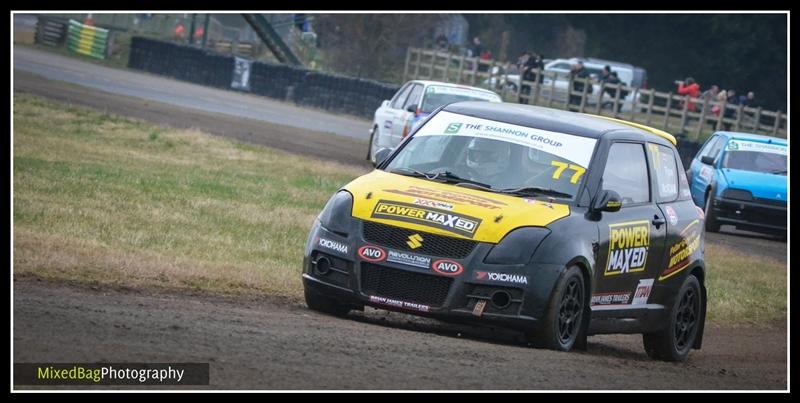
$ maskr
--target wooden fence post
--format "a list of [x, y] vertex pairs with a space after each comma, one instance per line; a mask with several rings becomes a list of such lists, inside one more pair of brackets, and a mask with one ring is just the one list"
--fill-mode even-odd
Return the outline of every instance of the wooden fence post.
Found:
[[772, 135], [777, 137], [780, 125], [781, 116], [781, 112], [782, 111], [778, 110], [775, 115], [775, 120], [774, 125], [772, 131]]
[[650, 125], [651, 123], [652, 114], [654, 103], [655, 94], [655, 90], [650, 90], [649, 100], [648, 104], [648, 108], [646, 118], [646, 125]]
[[630, 113], [629, 120], [634, 122], [636, 121], [635, 117], [637, 112], [638, 106], [638, 102], [639, 88], [630, 88], [634, 90], [628, 92], [631, 93], [632, 97], [632, 104]]
[[580, 113], [584, 113], [588, 95], [588, 89], [591, 84], [588, 79], [583, 79], [584, 83], [583, 92], [582, 90], [581, 99], [579, 110]]
[[727, 108], [727, 99], [723, 99], [722, 103], [720, 107], [720, 112], [718, 116], [718, 119], [716, 124], [715, 131], [719, 131], [722, 130], [726, 112]]
[[444, 77], [443, 81], [448, 82], [450, 82], [449, 77], [449, 71], [452, 57], [452, 53], [448, 52], [445, 66], [443, 76]]
[[700, 121], [697, 128], [695, 131], [694, 141], [698, 141], [702, 132], [702, 130], [706, 122], [705, 122], [708, 109], [709, 109], [710, 98], [706, 97], [704, 101], [702, 109], [700, 115]]
[[[549, 108], [552, 104], [553, 98], [554, 98], [555, 90], [555, 84], [557, 76], [557, 74], [553, 72], [553, 77], [551, 81], [550, 92], [547, 105]], [[571, 85], [572, 81], [570, 78], [568, 89], [567, 87], [568, 98], [568, 102], [569, 102], [569, 98], [569, 94], [571, 90]], [[567, 106], [565, 109], [569, 110], [569, 103], [568, 103], [567, 102]]]
[[413, 79], [415, 79], [415, 80], [419, 78], [419, 69], [421, 62], [422, 54], [420, 49], [417, 49], [415, 53], [416, 53], [416, 57], [414, 67], [414, 75]]
[[437, 52], [435, 51], [431, 51], [431, 60], [429, 66], [429, 73], [428, 77], [432, 80], [434, 79], [435, 73], [435, 67], [437, 56]]
[[595, 114], [600, 115], [603, 102], [602, 99], [603, 99], [606, 82], [602, 82], [600, 88], [600, 92], [598, 96], [598, 100], [595, 111]]
[[754, 131], [756, 132], [760, 131], [760, 119], [761, 117], [762, 107], [759, 106], [757, 109], [755, 117], [754, 127]]
[[735, 122], [734, 131], [739, 131], [740, 129], [742, 119], [743, 111], [743, 105], [739, 104], [737, 108], [737, 117]]
[[473, 64], [472, 69], [472, 78], [471, 85], [475, 87], [477, 80], [477, 76], [479, 65], [479, 58], [476, 57], [472, 63]]
[[465, 55], [462, 54], [459, 59], [459, 67], [457, 75], [456, 84], [461, 84], [462, 77], [464, 64], [465, 60]]
[[541, 91], [541, 87], [540, 83], [543, 72], [541, 69], [537, 68], [536, 70], [535, 68], [534, 85], [534, 99], [532, 104], [534, 105], [538, 105], [540, 92]]
[[663, 126], [664, 130], [668, 130], [669, 128], [669, 120], [671, 112], [672, 95], [672, 91], [667, 94], [667, 102], [664, 117], [664, 122]]
[[681, 118], [679, 130], [682, 134], [685, 130], [688, 110], [688, 105], [690, 100], [690, 96], [686, 95], [684, 98], [683, 103], [683, 107], [681, 113]]
[[407, 53], [405, 61], [403, 74], [402, 79], [402, 83], [406, 83], [407, 79], [410, 61], [412, 50], [414, 48], [408, 48]]
[[619, 101], [621, 96], [622, 88], [621, 90], [622, 86], [621, 84], [615, 84], [617, 90], [616, 91], [614, 99], [612, 109], [614, 119], [619, 117], [619, 111], [621, 108], [619, 104]]

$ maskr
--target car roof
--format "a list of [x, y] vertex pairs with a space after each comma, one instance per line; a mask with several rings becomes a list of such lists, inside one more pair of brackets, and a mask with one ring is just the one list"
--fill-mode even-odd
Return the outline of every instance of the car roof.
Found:
[[495, 92], [485, 89], [477, 87], [469, 86], [458, 84], [442, 82], [438, 81], [422, 80], [411, 80], [410, 82], [422, 84], [426, 86], [434, 85], [468, 89], [484, 92], [491, 93], [497, 95]]
[[772, 142], [784, 145], [788, 145], [786, 139], [776, 137], [754, 134], [750, 133], [721, 131], [714, 133], [725, 136], [729, 138], [740, 140], [748, 140], [763, 141]]
[[572, 57], [574, 58], [561, 58], [551, 60], [554, 62], [566, 62], [570, 63], [580, 61], [585, 64], [589, 64], [597, 66], [602, 66], [609, 65], [613, 67], [619, 68], [623, 68], [633, 70], [638, 68], [644, 71], [647, 71], [640, 67], [635, 66], [631, 64], [627, 63], [606, 60], [602, 59], [592, 58]]
[[443, 110], [450, 112], [523, 126], [593, 138], [598, 138], [609, 132], [618, 131], [642, 134], [647, 140], [664, 140], [675, 145], [675, 138], [668, 133], [639, 124], [606, 117], [522, 104], [463, 101], [447, 105]]

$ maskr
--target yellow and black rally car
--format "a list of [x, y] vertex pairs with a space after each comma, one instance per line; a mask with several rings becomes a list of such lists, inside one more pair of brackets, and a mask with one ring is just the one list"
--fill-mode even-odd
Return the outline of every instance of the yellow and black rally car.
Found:
[[675, 147], [675, 138], [665, 132], [625, 121], [525, 105], [460, 102], [439, 109], [393, 151], [379, 150], [377, 169], [347, 184], [332, 197], [313, 225], [305, 248], [303, 276], [307, 306], [315, 310], [341, 315], [365, 305], [453, 321], [470, 321], [521, 330], [535, 345], [560, 350], [585, 347], [587, 335], [606, 333], [642, 333], [646, 353], [656, 359], [684, 361], [691, 349], [701, 347], [706, 308], [703, 212], [693, 204], [683, 167]]

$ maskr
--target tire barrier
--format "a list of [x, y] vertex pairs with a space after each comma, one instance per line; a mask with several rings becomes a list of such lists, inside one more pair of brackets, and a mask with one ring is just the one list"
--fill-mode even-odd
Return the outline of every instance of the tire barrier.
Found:
[[93, 26], [86, 25], [74, 20], [69, 20], [69, 24], [67, 36], [67, 47], [70, 51], [100, 59], [105, 59], [109, 33], [107, 29], [98, 28]]
[[[371, 119], [383, 100], [390, 99], [399, 88], [399, 85], [320, 72], [301, 67], [257, 61], [252, 63], [249, 72], [249, 93], [292, 102], [298, 105], [308, 106]], [[132, 40], [128, 67], [212, 87], [232, 89], [232, 79], [235, 73], [235, 60], [233, 56], [223, 55], [187, 46], [135, 36]]]

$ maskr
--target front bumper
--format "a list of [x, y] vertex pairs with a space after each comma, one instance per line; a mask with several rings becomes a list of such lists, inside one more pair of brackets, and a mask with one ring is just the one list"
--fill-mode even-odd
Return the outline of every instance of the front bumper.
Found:
[[[357, 306], [364, 305], [450, 321], [492, 324], [520, 330], [530, 330], [536, 328], [545, 311], [552, 290], [563, 269], [560, 265], [537, 264], [506, 266], [486, 264], [482, 261], [493, 245], [476, 242], [473, 249], [463, 257], [427, 255], [365, 239], [362, 221], [357, 220], [356, 230], [346, 238], [328, 231], [317, 222], [313, 226], [306, 247], [303, 264], [303, 286], [344, 303]], [[446, 265], [462, 268], [454, 273], [442, 274], [433, 267], [443, 261]], [[376, 248], [384, 252], [383, 256], [375, 252]]]
[[721, 224], [733, 225], [740, 229], [764, 232], [787, 231], [787, 210], [786, 205], [774, 204], [763, 202], [754, 202], [723, 198], [718, 198], [713, 201], [712, 208], [715, 214], [717, 221]]

